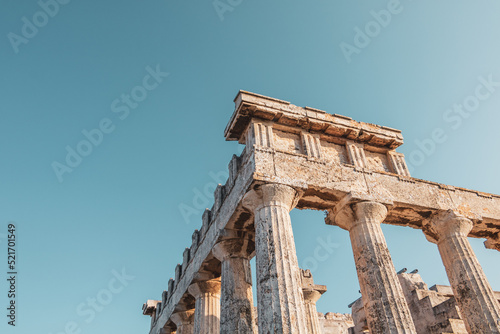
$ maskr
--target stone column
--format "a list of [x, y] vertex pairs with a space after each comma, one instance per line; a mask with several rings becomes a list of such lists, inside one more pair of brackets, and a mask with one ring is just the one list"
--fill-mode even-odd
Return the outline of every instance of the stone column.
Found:
[[316, 302], [318, 301], [322, 294], [326, 292], [326, 286], [322, 285], [318, 285], [314, 284], [313, 278], [310, 270], [302, 270], [302, 288], [304, 299], [306, 317], [307, 327], [307, 333], [312, 334], [322, 334], [323, 332], [319, 322], [317, 309], [316, 306]]
[[428, 240], [437, 244], [448, 277], [467, 329], [469, 333], [500, 333], [500, 306], [484, 273], [471, 247], [467, 237], [473, 226], [473, 222], [467, 218], [457, 215], [451, 210], [437, 213], [425, 222], [423, 230]]
[[177, 328], [176, 332], [174, 333], [179, 334], [193, 334], [194, 320], [194, 315], [195, 311], [193, 309], [184, 311], [177, 312], [172, 314], [170, 318], [175, 324]]
[[252, 238], [247, 234], [242, 234], [240, 238], [236, 238], [226, 239], [218, 243], [213, 249], [213, 253], [221, 262], [221, 307], [220, 334], [253, 334], [255, 326], [254, 319], [251, 271], [250, 260], [250, 256], [255, 247]]
[[380, 225], [386, 217], [387, 209], [385, 205], [372, 201], [363, 201], [355, 203], [345, 203], [335, 209], [334, 218], [334, 224], [349, 231], [362, 297], [365, 312], [369, 329], [371, 334], [404, 333], [417, 333], [401, 287]]
[[322, 332], [318, 317], [318, 311], [317, 313], [316, 303], [322, 295], [318, 291], [310, 289], [304, 289], [303, 291], [304, 297], [305, 309], [307, 324], [307, 329], [308, 333], [313, 334], [322, 334]]
[[264, 334], [270, 333], [297, 334], [306, 333], [306, 321], [300, 275], [296, 253], [289, 211], [295, 206], [299, 196], [296, 190], [289, 186], [278, 184], [265, 184], [247, 194], [243, 205], [254, 212], [256, 235], [256, 253], [258, 320], [259, 333]]
[[212, 334], [219, 333], [220, 324], [220, 294], [221, 284], [220, 279], [212, 279], [214, 280], [203, 281], [191, 284], [188, 289], [189, 293], [195, 297], [195, 306], [194, 329], [194, 334]]

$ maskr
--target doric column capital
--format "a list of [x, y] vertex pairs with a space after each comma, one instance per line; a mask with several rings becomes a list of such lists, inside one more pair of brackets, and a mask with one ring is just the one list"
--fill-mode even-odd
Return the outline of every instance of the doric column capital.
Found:
[[188, 289], [189, 293], [197, 299], [203, 294], [210, 294], [215, 296], [220, 297], [221, 282], [219, 277], [218, 279], [215, 279], [204, 281], [199, 282], [191, 284]]
[[381, 203], [373, 201], [360, 201], [362, 202], [346, 203], [339, 203], [329, 214], [326, 220], [327, 224], [336, 225], [344, 229], [349, 231], [356, 225], [360, 223], [365, 223], [380, 224], [385, 220], [388, 211], [386, 206]]
[[322, 294], [320, 291], [312, 289], [313, 288], [306, 288], [301, 291], [303, 291], [304, 301], [307, 303], [314, 303], [314, 304], [318, 301]]
[[296, 206], [302, 194], [302, 191], [288, 185], [273, 183], [268, 183], [257, 187], [246, 194], [243, 200], [243, 206], [253, 212], [265, 206], [278, 206], [283, 207], [290, 211]]
[[307, 303], [316, 303], [322, 295], [327, 291], [327, 287], [324, 285], [318, 285], [314, 283], [314, 280], [310, 270], [309, 269], [305, 270], [301, 269], [302, 289], [304, 297], [304, 301]]
[[233, 237], [229, 239], [224, 239], [217, 243], [212, 250], [213, 254], [216, 258], [222, 262], [229, 258], [242, 258], [249, 259], [255, 250], [254, 234], [241, 231], [242, 232], [238, 233], [239, 237]]
[[450, 237], [454, 236], [467, 237], [473, 227], [473, 222], [469, 219], [456, 213], [452, 210], [443, 211], [443, 210], [435, 213], [423, 222], [423, 227], [422, 229], [429, 241], [436, 243]]
[[187, 310], [178, 312], [172, 314], [170, 318], [175, 324], [178, 328], [184, 325], [193, 323], [195, 310], [193, 309], [189, 309], [191, 310]]

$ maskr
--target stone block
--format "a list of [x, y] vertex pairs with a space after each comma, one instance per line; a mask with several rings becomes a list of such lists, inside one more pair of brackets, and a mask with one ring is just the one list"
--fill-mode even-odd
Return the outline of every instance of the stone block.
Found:
[[169, 300], [172, 295], [174, 291], [175, 287], [175, 280], [172, 278], [170, 278], [168, 282]]
[[182, 269], [183, 269], [181, 264], [177, 264], [177, 265], [175, 269], [175, 280], [177, 283], [180, 279], [182, 275]]

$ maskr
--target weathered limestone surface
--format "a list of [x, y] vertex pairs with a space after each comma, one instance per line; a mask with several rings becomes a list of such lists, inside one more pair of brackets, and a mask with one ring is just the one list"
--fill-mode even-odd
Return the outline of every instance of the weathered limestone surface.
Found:
[[348, 202], [335, 210], [330, 216], [331, 222], [349, 231], [364, 307], [370, 333], [417, 333], [414, 325], [388, 249], [380, 225], [387, 215], [387, 209], [385, 205], [375, 202], [366, 201], [352, 204]]
[[277, 184], [266, 184], [253, 191], [247, 196], [245, 205], [253, 211], [255, 216], [256, 244], [257, 295], [258, 309], [258, 323], [259, 333], [265, 334], [270, 333], [276, 333], [293, 334], [306, 333], [306, 323], [300, 273], [297, 260], [289, 211], [294, 207], [299, 195], [295, 189], [291, 187]]
[[190, 294], [194, 296], [195, 300], [194, 330], [194, 334], [204, 334], [219, 333], [220, 315], [220, 305], [221, 283], [220, 279], [212, 279], [214, 280], [203, 281], [195, 283], [189, 286], [188, 290]]
[[252, 281], [250, 261], [250, 257], [255, 249], [253, 235], [243, 232], [233, 232], [235, 238], [225, 239], [214, 246], [214, 255], [222, 262], [221, 278], [222, 282], [221, 293], [221, 310], [220, 333], [227, 334], [251, 334], [256, 333], [255, 329], [252, 288]]
[[254, 152], [254, 158], [257, 162], [256, 167], [255, 179], [264, 182], [282, 183], [294, 186], [302, 186], [306, 191], [296, 207], [303, 209], [316, 209], [326, 210], [336, 205], [340, 199], [353, 191], [365, 194], [371, 194], [385, 199], [394, 203], [394, 207], [389, 214], [385, 223], [421, 229], [423, 221], [433, 212], [450, 209], [460, 212], [465, 216], [478, 222], [474, 227], [469, 236], [488, 239], [487, 247], [500, 249], [500, 244], [497, 232], [500, 228], [500, 199], [494, 195], [485, 195], [465, 189], [449, 187], [435, 183], [396, 175], [388, 173], [360, 170], [353, 166], [326, 161], [315, 161], [303, 155], [276, 150], [272, 152], [257, 147]]
[[353, 334], [352, 330], [354, 326], [353, 318], [348, 314], [344, 314], [328, 312], [324, 316], [322, 313], [318, 313], [318, 317], [321, 328], [321, 333], [326, 334]]
[[432, 216], [427, 222], [424, 229], [429, 240], [437, 243], [449, 280], [469, 333], [500, 333], [500, 306], [469, 243], [467, 236], [474, 226], [472, 221], [451, 211], [443, 211]]
[[434, 286], [429, 289], [418, 273], [402, 273], [398, 275], [418, 334], [439, 334], [444, 333], [467, 334], [464, 322], [461, 319], [461, 315], [450, 287], [440, 286]]
[[348, 306], [351, 308], [351, 312], [354, 325], [352, 329], [352, 333], [355, 334], [365, 333], [369, 332], [367, 320], [364, 310], [362, 298], [359, 298]]
[[185, 310], [187, 311], [183, 311], [177, 312], [171, 315], [171, 320], [175, 323], [177, 330], [176, 329], [176, 334], [191, 334], [193, 333], [194, 325], [194, 310]]

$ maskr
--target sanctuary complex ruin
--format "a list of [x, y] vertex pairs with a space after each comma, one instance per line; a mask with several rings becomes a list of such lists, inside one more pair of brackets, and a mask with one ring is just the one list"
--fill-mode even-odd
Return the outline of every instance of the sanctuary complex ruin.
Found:
[[[500, 333], [500, 293], [493, 291], [468, 241], [468, 237], [487, 239], [484, 246], [500, 252], [500, 196], [418, 179], [411, 177], [403, 155], [395, 150], [404, 143], [401, 132], [392, 128], [359, 122], [347, 117], [308, 107], [297, 107], [288, 102], [240, 90], [235, 99], [235, 110], [225, 130], [225, 140], [236, 141], [246, 146], [240, 156], [233, 156], [229, 164], [229, 176], [225, 184], [219, 184], [215, 190], [213, 207], [203, 212], [201, 229], [193, 231], [191, 246], [182, 252], [182, 263], [175, 268], [175, 274], [157, 300], [148, 300], [143, 306], [143, 314], [151, 317], [150, 334], [187, 334], [196, 333], [259, 334], [282, 333], [289, 334], [426, 333]], [[317, 313], [316, 303], [328, 287], [315, 282], [308, 268], [299, 268], [289, 212], [294, 208], [326, 211], [325, 223], [349, 232], [362, 297], [351, 304], [351, 314]], [[395, 270], [381, 227], [382, 223], [420, 229], [429, 242], [436, 244], [451, 286], [436, 285], [429, 288], [416, 271]], [[256, 257], [256, 308], [254, 302], [250, 260]]]

